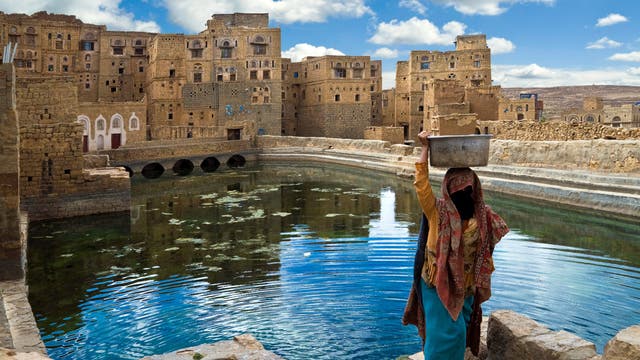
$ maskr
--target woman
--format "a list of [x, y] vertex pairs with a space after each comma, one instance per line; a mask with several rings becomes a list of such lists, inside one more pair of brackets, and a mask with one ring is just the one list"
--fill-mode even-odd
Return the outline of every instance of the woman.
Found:
[[[423, 213], [418, 246], [414, 266], [414, 280], [403, 318], [403, 324], [415, 324], [423, 341], [425, 359], [453, 360], [464, 359], [466, 345], [476, 343], [471, 349], [476, 355], [481, 317], [480, 304], [489, 299], [491, 292], [491, 274], [494, 270], [492, 256], [494, 246], [509, 231], [504, 221], [484, 203], [479, 178], [470, 168], [451, 168], [446, 172], [442, 185], [442, 199], [436, 199], [429, 182], [427, 161], [429, 149], [428, 133], [424, 130], [418, 136], [422, 146], [421, 159], [416, 165], [415, 187]], [[470, 327], [472, 308], [476, 318]], [[467, 339], [468, 326], [472, 335]]]

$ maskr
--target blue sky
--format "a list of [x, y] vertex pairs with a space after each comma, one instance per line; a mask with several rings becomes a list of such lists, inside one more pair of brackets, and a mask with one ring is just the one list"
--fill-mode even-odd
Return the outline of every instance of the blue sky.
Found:
[[253, 12], [269, 12], [271, 26], [281, 28], [283, 56], [298, 60], [306, 55], [340, 54], [367, 55], [383, 60], [383, 88], [393, 87], [396, 61], [406, 60], [410, 50], [453, 50], [455, 35], [485, 33], [492, 51], [493, 84], [505, 87], [544, 87], [568, 85], [640, 85], [640, 1], [634, 0], [403, 0], [396, 2], [383, 1], [347, 0], [133, 0], [0, 0], [0, 10], [6, 13], [18, 12], [29, 14], [42, 10], [75, 15], [86, 23], [106, 24], [109, 30], [133, 30], [192, 34], [203, 30], [207, 19], [214, 13]]

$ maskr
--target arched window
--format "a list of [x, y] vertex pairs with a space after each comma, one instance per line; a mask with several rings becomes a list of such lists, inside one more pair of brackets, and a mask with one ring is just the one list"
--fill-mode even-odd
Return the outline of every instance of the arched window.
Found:
[[96, 122], [96, 130], [100, 131], [104, 131], [105, 127], [105, 120], [103, 119], [98, 119]]
[[85, 55], [85, 60], [86, 62], [90, 62], [91, 60], [91, 56], [92, 55], [89, 54]]
[[35, 29], [33, 27], [29, 27], [26, 29], [26, 33], [29, 34], [35, 34]]
[[264, 38], [260, 35], [258, 35], [254, 38], [254, 42], [257, 43], [263, 43], [265, 42]]
[[119, 129], [121, 127], [120, 118], [117, 117], [112, 119], [112, 128], [117, 129]]
[[129, 120], [129, 126], [130, 130], [138, 130], [139, 128], [139, 120], [135, 115], [135, 113], [133, 113]]
[[592, 115], [588, 115], [586, 118], [586, 121], [589, 122], [594, 122], [595, 120], [593, 116]]
[[11, 26], [9, 33], [12, 34], [17, 34], [17, 28], [15, 26]]

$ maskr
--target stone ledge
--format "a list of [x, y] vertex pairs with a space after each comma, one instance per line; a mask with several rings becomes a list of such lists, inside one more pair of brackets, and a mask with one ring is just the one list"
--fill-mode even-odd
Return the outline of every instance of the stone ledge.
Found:
[[203, 359], [231, 359], [254, 360], [284, 360], [283, 358], [269, 351], [264, 349], [263, 345], [250, 334], [236, 336], [231, 340], [222, 341], [212, 344], [208, 344], [191, 347], [160, 355], [146, 356], [140, 360], [180, 360]]

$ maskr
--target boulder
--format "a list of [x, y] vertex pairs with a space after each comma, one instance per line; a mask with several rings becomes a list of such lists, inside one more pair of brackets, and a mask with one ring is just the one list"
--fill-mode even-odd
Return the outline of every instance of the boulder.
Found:
[[619, 360], [640, 359], [640, 325], [634, 325], [621, 331], [606, 344], [602, 360]]
[[160, 355], [146, 356], [140, 360], [187, 360], [198, 359], [237, 360], [283, 360], [283, 358], [269, 351], [265, 350], [262, 344], [249, 334], [242, 334], [244, 335], [235, 336], [233, 340], [229, 340], [186, 348], [170, 353]]
[[555, 332], [527, 317], [511, 311], [502, 310], [493, 312], [490, 317], [487, 339], [488, 351], [492, 360], [510, 359], [529, 360], [547, 359], [568, 360], [590, 360], [599, 358], [596, 352], [595, 345], [565, 331]]

